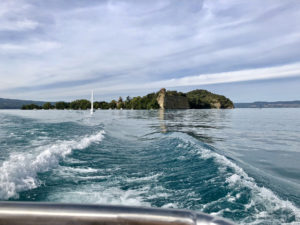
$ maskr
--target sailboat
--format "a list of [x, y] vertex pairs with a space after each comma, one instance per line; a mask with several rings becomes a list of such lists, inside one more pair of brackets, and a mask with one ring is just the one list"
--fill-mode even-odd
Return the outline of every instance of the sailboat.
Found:
[[94, 93], [92, 89], [91, 96], [91, 107], [90, 111], [91, 115], [94, 113], [94, 109], [93, 105], [94, 99]]

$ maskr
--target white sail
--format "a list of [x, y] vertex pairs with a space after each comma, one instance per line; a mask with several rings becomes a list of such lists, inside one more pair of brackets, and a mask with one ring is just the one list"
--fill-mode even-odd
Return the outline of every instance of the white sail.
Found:
[[91, 96], [91, 111], [90, 111], [92, 115], [94, 111], [93, 107], [93, 103], [94, 99], [93, 101], [94, 98], [93, 94], [94, 95], [93, 91], [92, 89]]

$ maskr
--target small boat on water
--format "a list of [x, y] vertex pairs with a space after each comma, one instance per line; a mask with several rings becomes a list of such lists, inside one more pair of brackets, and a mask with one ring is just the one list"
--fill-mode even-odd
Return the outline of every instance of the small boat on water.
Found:
[[206, 214], [191, 211], [170, 209], [149, 208], [139, 207], [116, 206], [100, 205], [61, 204], [57, 203], [44, 203], [22, 202], [0, 202], [0, 224], [13, 225], [65, 225], [69, 224], [76, 225], [154, 225], [233, 225], [233, 223], [223, 219]]

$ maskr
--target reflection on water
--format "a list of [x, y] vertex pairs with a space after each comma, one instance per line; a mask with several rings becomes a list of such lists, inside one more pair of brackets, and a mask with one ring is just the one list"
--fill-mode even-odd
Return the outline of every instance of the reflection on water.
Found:
[[161, 131], [162, 133], [166, 133], [167, 131], [167, 129], [165, 121], [165, 110], [163, 109], [159, 109], [161, 110], [158, 110], [159, 115], [159, 119]]
[[229, 110], [158, 110], [158, 117], [160, 128], [160, 132], [164, 133], [171, 132], [183, 132], [196, 138], [201, 141], [208, 143], [212, 143], [215, 141], [222, 141], [222, 137], [215, 135], [211, 135], [211, 131], [220, 131], [229, 126], [230, 126], [230, 114]]

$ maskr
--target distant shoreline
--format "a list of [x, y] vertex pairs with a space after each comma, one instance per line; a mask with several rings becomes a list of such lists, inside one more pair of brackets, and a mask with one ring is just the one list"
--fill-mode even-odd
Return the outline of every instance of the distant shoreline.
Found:
[[[244, 109], [258, 109], [256, 110], [265, 109], [300, 109], [300, 107], [236, 107], [232, 109], [215, 109], [217, 108], [209, 109], [93, 109], [96, 111], [161, 111], [159, 110], [167, 111], [171, 111], [178, 110], [182, 111], [189, 110], [225, 110]], [[77, 109], [79, 110], [73, 109], [51, 109], [47, 110], [41, 109], [28, 110], [24, 110], [17, 108], [11, 108], [7, 109], [3, 108], [0, 108], [0, 111], [7, 111], [11, 110], [22, 111], [90, 111], [90, 109]]]
[[[297, 100], [293, 101], [273, 101], [275, 102], [260, 101], [244, 103], [234, 103], [234, 107], [237, 108], [300, 108], [300, 100]], [[8, 99], [0, 98], [0, 109], [21, 109], [22, 106], [26, 104], [34, 104], [42, 107], [46, 102], [44, 101], [23, 100], [15, 99]], [[55, 105], [56, 102], [52, 102], [51, 104]]]
[[237, 108], [300, 108], [300, 100], [297, 100], [293, 101], [278, 101], [272, 102], [260, 101], [249, 103], [234, 103], [236, 109]]

